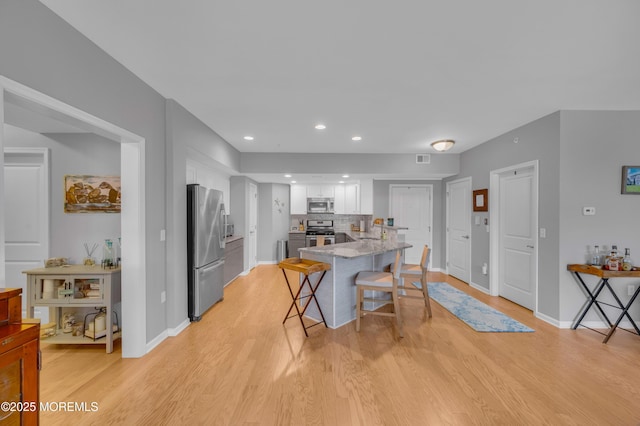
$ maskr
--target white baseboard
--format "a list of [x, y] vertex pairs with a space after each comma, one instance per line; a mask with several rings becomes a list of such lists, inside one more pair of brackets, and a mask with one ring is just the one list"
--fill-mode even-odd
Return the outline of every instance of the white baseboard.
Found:
[[258, 265], [267, 265], [275, 264], [279, 263], [275, 260], [271, 260], [273, 261], [258, 261]]
[[469, 285], [473, 288], [484, 293], [488, 295], [490, 295], [489, 289], [486, 288], [475, 283], [471, 282]]
[[165, 330], [162, 332], [151, 341], [146, 344], [145, 353], [146, 354], [150, 352], [161, 343], [168, 337], [168, 330]]
[[564, 327], [562, 322], [555, 319], [545, 314], [543, 314], [539, 312], [535, 312], [534, 315], [535, 317], [540, 319], [556, 327], [561, 328], [570, 328], [570, 322], [568, 327]]
[[190, 324], [191, 323], [189, 319], [187, 318], [180, 324], [177, 327], [168, 329], [168, 336], [172, 337], [176, 336], [186, 329]]

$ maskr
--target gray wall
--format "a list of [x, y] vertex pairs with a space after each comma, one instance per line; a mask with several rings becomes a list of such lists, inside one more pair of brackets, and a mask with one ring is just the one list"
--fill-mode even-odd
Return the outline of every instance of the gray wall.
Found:
[[161, 229], [165, 229], [165, 122], [164, 117], [165, 99], [38, 1], [34, 0], [4, 0], [0, 5], [0, 74], [132, 132], [145, 138], [145, 177], [146, 185], [145, 204], [146, 266], [146, 301], [139, 301], [146, 306], [146, 334], [148, 342], [163, 332], [167, 327], [165, 309], [159, 295], [165, 288], [165, 269], [157, 267], [166, 259], [165, 245], [158, 237]]
[[445, 198], [443, 194], [443, 182], [438, 180], [374, 180], [373, 197], [374, 201], [373, 212], [373, 218], [380, 217], [387, 218], [389, 213], [389, 189], [390, 185], [410, 184], [421, 185], [433, 185], [432, 201], [433, 205], [433, 225], [432, 240], [431, 269], [440, 268], [444, 270], [444, 261], [445, 257], [444, 246], [444, 208], [443, 206]]
[[219, 135], [209, 128], [175, 101], [167, 99], [166, 106], [167, 170], [166, 174], [167, 200], [166, 210], [167, 220], [167, 230], [166, 237], [168, 260], [165, 264], [167, 277], [167, 324], [169, 328], [175, 328], [187, 319], [187, 297], [186, 208], [186, 168], [187, 158], [196, 158], [199, 162], [207, 165], [213, 169], [233, 171], [239, 167], [239, 152], [226, 143]]
[[[565, 268], [568, 263], [584, 263], [586, 250], [596, 244], [609, 248], [615, 243], [621, 251], [629, 247], [636, 265], [640, 265], [640, 195], [621, 195], [621, 167], [625, 165], [640, 165], [640, 111], [562, 111], [561, 115], [560, 188], [561, 197], [560, 210], [560, 254], [556, 272], [559, 277], [556, 281], [559, 285], [560, 320], [571, 321], [582, 305], [585, 298]], [[615, 279], [611, 281], [623, 302], [628, 301], [627, 284], [640, 285], [640, 279], [623, 280]], [[584, 206], [596, 208], [596, 216], [582, 216], [582, 210]], [[636, 318], [640, 311], [640, 304], [634, 303], [631, 316]], [[595, 315], [588, 315], [587, 320], [599, 320]], [[612, 318], [616, 318], [619, 313], [612, 311]], [[588, 280], [593, 284], [593, 278]]]
[[257, 258], [258, 262], [269, 263], [276, 261], [277, 257], [277, 240], [288, 240], [288, 234], [290, 223], [290, 210], [289, 199], [290, 185], [274, 184], [258, 184], [258, 241]]
[[418, 178], [423, 175], [436, 178], [450, 176], [459, 172], [459, 154], [431, 154], [431, 164], [416, 164], [416, 156], [412, 154], [332, 154], [316, 153], [312, 154], [294, 153], [241, 153], [241, 173], [320, 173], [327, 174], [348, 172], [353, 178], [355, 174], [369, 174], [400, 173], [413, 174]]
[[101, 261], [103, 241], [107, 238], [113, 239], [120, 236], [120, 214], [108, 213], [76, 214], [64, 213], [65, 192], [64, 187], [64, 175], [120, 175], [120, 145], [114, 142], [93, 134], [65, 134], [43, 135], [5, 124], [5, 147], [41, 147], [48, 148], [50, 153], [50, 257], [67, 257], [71, 263], [81, 263], [85, 255], [84, 242], [90, 246], [96, 243], [100, 245], [93, 254], [97, 261]]
[[[560, 113], [557, 112], [515, 129], [463, 153], [461, 157], [461, 170], [459, 175], [446, 181], [471, 176], [473, 189], [489, 188], [490, 171], [534, 160], [539, 160], [539, 226], [547, 229], [547, 238], [539, 240], [539, 311], [553, 318], [559, 318], [559, 296], [557, 272], [559, 267], [559, 204], [560, 126]], [[481, 273], [483, 263], [489, 264], [489, 235], [484, 226], [472, 226], [472, 250], [471, 281], [477, 285], [489, 289], [489, 276]], [[481, 218], [489, 217], [487, 212]], [[514, 138], [518, 138], [518, 143], [514, 143]]]

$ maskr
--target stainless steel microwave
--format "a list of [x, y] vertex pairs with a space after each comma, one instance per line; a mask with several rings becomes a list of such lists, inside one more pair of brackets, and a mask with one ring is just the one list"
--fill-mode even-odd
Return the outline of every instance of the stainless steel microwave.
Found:
[[307, 214], [316, 213], [334, 213], [334, 198], [307, 198]]

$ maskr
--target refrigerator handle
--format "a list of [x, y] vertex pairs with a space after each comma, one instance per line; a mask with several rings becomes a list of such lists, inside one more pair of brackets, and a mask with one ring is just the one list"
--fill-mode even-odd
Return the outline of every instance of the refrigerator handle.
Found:
[[221, 248], [225, 248], [226, 233], [227, 227], [227, 218], [224, 204], [221, 204], [220, 213], [221, 211], [221, 230], [219, 234], [220, 241], [219, 242]]

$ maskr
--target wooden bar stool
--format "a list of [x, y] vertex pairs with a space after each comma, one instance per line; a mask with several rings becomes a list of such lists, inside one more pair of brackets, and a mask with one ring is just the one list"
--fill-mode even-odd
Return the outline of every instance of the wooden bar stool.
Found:
[[[308, 337], [307, 329], [319, 324], [323, 324], [327, 327], [325, 319], [316, 297], [315, 293], [326, 273], [326, 271], [331, 269], [331, 265], [327, 263], [297, 258], [285, 258], [278, 265], [282, 270], [290, 293], [292, 298], [292, 302], [284, 319], [283, 324], [289, 319], [297, 316], [299, 319], [305, 334]], [[322, 320], [306, 326], [302, 318], [312, 300], [314, 300]], [[285, 270], [290, 270], [304, 275], [304, 279], [295, 293], [291, 287]], [[313, 273], [322, 273], [313, 286], [309, 278]], [[305, 285], [309, 288], [309, 294], [302, 294]], [[290, 315], [291, 311], [295, 308], [297, 314]]]
[[[399, 336], [403, 338], [403, 333], [402, 322], [398, 297], [398, 283], [400, 276], [400, 249], [396, 253], [395, 265], [393, 269], [394, 273], [388, 272], [382, 272], [366, 271], [358, 273], [355, 280], [357, 289], [356, 318], [356, 331], [360, 332], [360, 319], [364, 314], [395, 317], [397, 325]], [[391, 294], [391, 300], [375, 298], [364, 298], [364, 290], [387, 292]], [[393, 312], [380, 312], [376, 309], [391, 302], [394, 306]], [[364, 302], [382, 303], [374, 310], [367, 310], [363, 307]]]
[[[425, 245], [423, 251], [420, 264], [402, 264], [400, 270], [400, 278], [403, 280], [398, 284], [399, 298], [408, 298], [423, 299], [426, 307], [429, 319], [432, 315], [428, 287], [427, 276], [430, 253], [429, 245]], [[419, 279], [420, 287], [417, 285]], [[417, 295], [418, 291], [421, 294]], [[408, 285], [406, 281], [410, 282]]]

